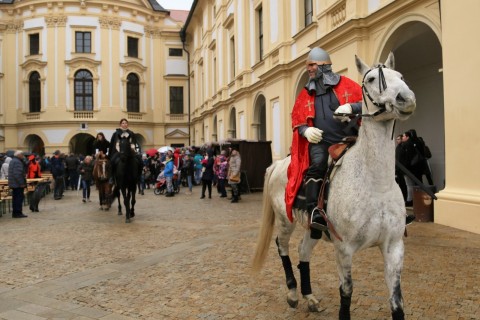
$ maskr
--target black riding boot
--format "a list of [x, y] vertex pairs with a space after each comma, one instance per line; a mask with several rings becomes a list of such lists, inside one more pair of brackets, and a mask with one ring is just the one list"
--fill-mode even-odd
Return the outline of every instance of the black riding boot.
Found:
[[416, 216], [413, 214], [409, 214], [411, 215], [407, 215], [406, 218], [406, 225], [408, 225], [412, 223], [413, 223], [414, 219], [415, 221]]
[[[313, 179], [309, 179], [305, 184], [306, 207], [311, 219], [311, 230], [326, 231], [328, 230], [326, 222], [322, 215], [320, 213], [318, 209], [314, 209], [317, 207], [319, 193], [323, 180], [316, 181]], [[312, 238], [315, 236], [312, 233]]]

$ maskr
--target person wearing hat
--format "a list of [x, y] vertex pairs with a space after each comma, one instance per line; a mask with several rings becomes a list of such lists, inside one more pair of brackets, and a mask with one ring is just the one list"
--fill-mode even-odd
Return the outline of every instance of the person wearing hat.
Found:
[[9, 165], [8, 172], [8, 185], [12, 190], [12, 218], [22, 218], [29, 217], [23, 213], [24, 189], [27, 185], [26, 180], [26, 168], [24, 162], [24, 155], [22, 151], [18, 150], [14, 152], [14, 155]]
[[358, 84], [345, 76], [341, 76], [332, 71], [332, 64], [329, 54], [321, 48], [313, 48], [308, 55], [306, 63], [306, 68], [309, 78], [304, 88], [297, 98], [291, 114], [293, 134], [291, 149], [291, 162], [288, 169], [288, 180], [286, 188], [285, 197], [288, 218], [293, 222], [292, 209], [297, 193], [303, 182], [305, 186], [306, 208], [310, 215], [311, 237], [317, 239], [321, 237], [321, 231], [327, 231], [326, 221], [316, 208], [319, 194], [328, 165], [328, 147], [336, 143], [341, 142], [344, 137], [357, 135], [356, 129], [348, 124], [349, 118], [338, 115], [346, 113], [361, 113], [362, 90]]

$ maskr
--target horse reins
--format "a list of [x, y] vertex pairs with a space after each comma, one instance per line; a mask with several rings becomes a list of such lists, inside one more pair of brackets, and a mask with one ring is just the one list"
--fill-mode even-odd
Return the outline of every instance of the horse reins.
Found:
[[[366, 98], [367, 96], [371, 103], [379, 108], [376, 112], [372, 113], [359, 114], [353, 113], [341, 113], [335, 114], [341, 116], [355, 116], [354, 121], [358, 120], [362, 117], [374, 117], [379, 115], [385, 112], [386, 110], [385, 104], [381, 104], [377, 102], [373, 99], [365, 86], [365, 79], [369, 72], [375, 69], [379, 68], [379, 79], [378, 83], [379, 87], [379, 92], [381, 93], [387, 89], [387, 85], [383, 71], [383, 68], [386, 68], [386, 66], [380, 63], [379, 65], [367, 71], [364, 75], [362, 81], [362, 98], [368, 111], [368, 104]], [[393, 138], [396, 121], [394, 121], [392, 132], [392, 140]]]

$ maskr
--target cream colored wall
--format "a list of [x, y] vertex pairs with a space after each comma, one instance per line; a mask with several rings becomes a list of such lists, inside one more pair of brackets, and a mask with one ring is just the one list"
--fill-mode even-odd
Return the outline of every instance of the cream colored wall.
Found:
[[477, 41], [469, 41], [458, 35], [480, 29], [480, 22], [476, 14], [480, 11], [480, 2], [475, 0], [465, 0], [461, 6], [450, 1], [442, 1], [442, 28], [444, 85], [446, 145], [446, 188], [437, 195], [439, 199], [435, 204], [435, 222], [474, 232], [480, 234], [480, 171], [476, 160], [480, 158], [480, 143], [476, 133], [478, 125], [476, 114], [478, 109], [478, 103], [473, 99], [471, 94], [461, 94], [476, 92], [478, 85], [477, 76], [480, 71], [480, 63], [478, 56], [480, 45]]

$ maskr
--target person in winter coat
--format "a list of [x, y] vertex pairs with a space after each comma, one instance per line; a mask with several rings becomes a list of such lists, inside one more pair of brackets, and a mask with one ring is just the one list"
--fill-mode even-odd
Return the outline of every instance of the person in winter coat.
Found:
[[110, 143], [105, 137], [103, 133], [104, 132], [99, 132], [96, 137], [95, 141], [93, 142], [93, 146], [95, 149], [97, 154], [98, 153], [100, 152], [107, 156], [110, 144]]
[[195, 184], [198, 185], [201, 183], [202, 172], [203, 168], [202, 161], [204, 157], [203, 156], [200, 152], [197, 152], [194, 157], [194, 176]]
[[239, 187], [241, 175], [241, 158], [240, 153], [236, 150], [232, 150], [229, 161], [228, 178], [228, 182], [232, 189], [232, 198], [231, 203], [237, 203], [239, 199]]
[[183, 162], [182, 175], [186, 177], [189, 190], [185, 193], [187, 194], [192, 194], [192, 190], [193, 186], [192, 180], [194, 171], [194, 162], [192, 158], [190, 156], [189, 152], [185, 154]]
[[22, 218], [29, 217], [23, 213], [24, 189], [27, 185], [26, 180], [26, 167], [24, 161], [24, 156], [23, 151], [17, 150], [14, 155], [9, 165], [8, 172], [8, 185], [12, 190], [12, 218]]
[[9, 163], [11, 162], [12, 158], [7, 156], [4, 162], [1, 167], [0, 174], [0, 179], [4, 180], [8, 179], [8, 175]]
[[51, 159], [51, 172], [55, 182], [54, 193], [54, 199], [57, 200], [62, 199], [65, 186], [64, 184], [65, 166], [64, 160], [61, 154], [60, 150], [56, 150], [53, 157]]
[[221, 198], [227, 197], [226, 187], [225, 189], [227, 175], [228, 171], [228, 161], [226, 157], [226, 151], [222, 150], [220, 155], [215, 159], [214, 171], [216, 176], [217, 176], [217, 189], [220, 194], [221, 194]]
[[30, 179], [41, 178], [41, 168], [39, 162], [37, 162], [35, 156], [33, 155], [31, 155], [27, 158], [29, 159], [27, 175], [27, 179]]
[[174, 197], [173, 186], [174, 165], [173, 161], [172, 156], [169, 154], [166, 155], [166, 160], [164, 172], [164, 176], [166, 180], [167, 186], [167, 190], [166, 197]]
[[[27, 167], [27, 179], [32, 179], [41, 178], [41, 168], [40, 164], [36, 159], [34, 155], [30, 155], [28, 158], [29, 161]], [[33, 212], [39, 212], [38, 207], [38, 203], [40, 198], [36, 198], [39, 200], [35, 202], [34, 195], [35, 191], [28, 191], [27, 195], [29, 200], [30, 206], [30, 210]], [[36, 186], [39, 183], [35, 183]]]
[[91, 186], [93, 178], [93, 171], [94, 167], [93, 163], [92, 158], [91, 156], [86, 156], [84, 160], [79, 166], [78, 168], [78, 172], [81, 176], [81, 180], [83, 193], [83, 197], [82, 202], [91, 202], [90, 198]]
[[200, 199], [204, 199], [205, 197], [205, 192], [208, 187], [209, 200], [210, 198], [211, 200], [212, 187], [212, 183], [214, 176], [213, 168], [214, 164], [214, 160], [213, 151], [212, 149], [208, 149], [207, 152], [207, 156], [202, 161], [202, 165], [204, 169], [203, 172], [201, 180], [202, 182], [202, 193]]

